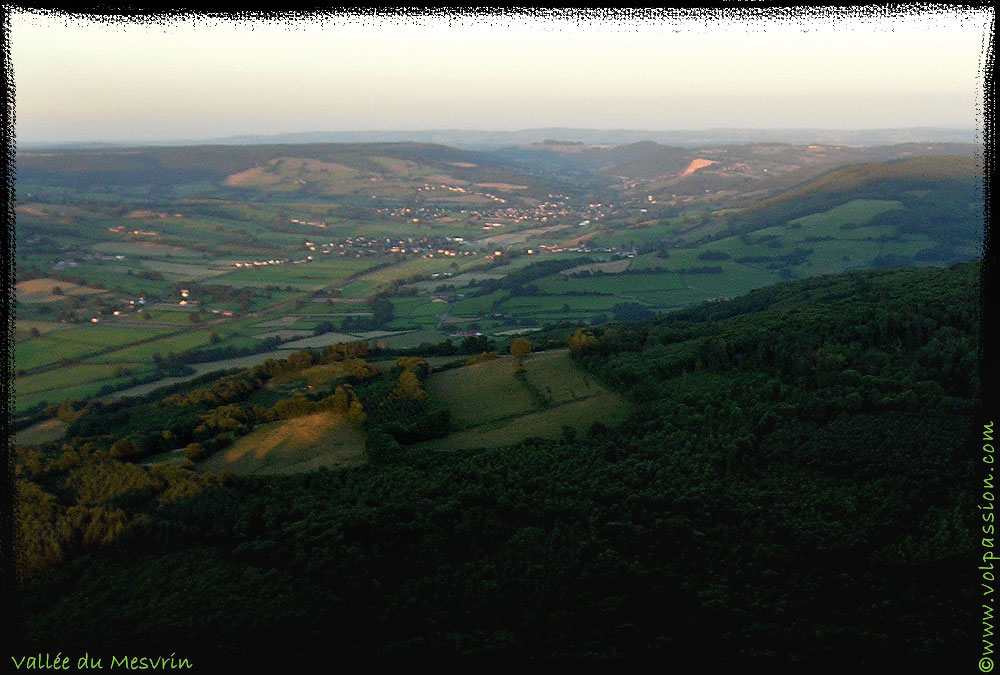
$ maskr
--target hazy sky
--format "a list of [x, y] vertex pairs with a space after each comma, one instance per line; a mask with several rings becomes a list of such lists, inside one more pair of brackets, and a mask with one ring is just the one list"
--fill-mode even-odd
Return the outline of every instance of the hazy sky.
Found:
[[132, 21], [100, 22], [62, 15], [15, 14], [11, 19], [12, 62], [16, 89], [16, 134], [19, 141], [199, 139], [241, 134], [380, 129], [476, 129], [509, 130], [552, 126], [665, 130], [722, 127], [804, 127], [848, 129], [923, 126], [981, 127], [982, 65], [992, 12], [948, 10], [939, 14], [785, 20], [651, 20], [628, 22], [482, 17], [382, 19], [344, 16], [271, 22], [194, 18], [163, 24]]

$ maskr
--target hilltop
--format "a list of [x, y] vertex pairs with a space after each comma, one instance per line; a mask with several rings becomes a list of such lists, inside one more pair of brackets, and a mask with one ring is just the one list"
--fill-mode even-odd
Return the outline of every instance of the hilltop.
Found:
[[954, 187], [971, 185], [982, 181], [982, 166], [972, 157], [945, 154], [904, 158], [835, 168], [775, 196], [746, 204], [743, 213], [767, 213], [773, 218], [773, 211], [782, 206], [790, 214], [804, 214], [849, 197], [855, 198], [863, 196], [873, 198], [928, 189], [943, 193]]
[[224, 188], [252, 188], [266, 192], [279, 192], [285, 197], [351, 196], [367, 199], [373, 192], [377, 197], [412, 200], [426, 183], [468, 187], [470, 193], [486, 191], [479, 188], [512, 185], [532, 194], [551, 189], [547, 182], [511, 171], [487, 155], [433, 144], [403, 143], [372, 144], [299, 144], [244, 146], [207, 145], [203, 146], [20, 152], [17, 159], [20, 183], [82, 189], [135, 189], [145, 186], [176, 191], [190, 186], [204, 193], [234, 194]]

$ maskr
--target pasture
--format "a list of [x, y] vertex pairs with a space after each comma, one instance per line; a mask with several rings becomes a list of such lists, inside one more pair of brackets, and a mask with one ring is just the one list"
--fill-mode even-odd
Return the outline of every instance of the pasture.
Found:
[[199, 465], [201, 471], [231, 471], [237, 474], [286, 474], [311, 471], [323, 467], [333, 468], [360, 464], [363, 460], [365, 433], [341, 415], [330, 412], [320, 412], [301, 417], [263, 425], [238, 440], [231, 446], [212, 455]]
[[95, 352], [100, 351], [100, 347], [88, 344], [56, 339], [57, 333], [50, 333], [49, 335], [24, 341], [16, 344], [14, 350], [16, 368], [20, 371], [25, 371], [57, 363], [63, 360], [76, 359]]
[[95, 358], [96, 362], [109, 363], [136, 362], [150, 362], [156, 354], [165, 357], [172, 353], [178, 353], [209, 344], [211, 331], [203, 330], [182, 333], [127, 347], [103, 354]]
[[434, 344], [440, 343], [448, 339], [449, 331], [429, 330], [419, 330], [399, 334], [380, 339], [379, 342], [390, 348], [412, 348], [417, 347], [423, 343]]
[[524, 371], [519, 373], [516, 359], [506, 356], [490, 361], [431, 374], [426, 383], [426, 389], [434, 401], [443, 404], [450, 410], [455, 431], [445, 438], [422, 443], [417, 446], [445, 450], [508, 445], [533, 436], [553, 438], [562, 434], [565, 425], [581, 433], [597, 420], [610, 425], [627, 419], [628, 407], [623, 399], [604, 388], [594, 378], [577, 368], [570, 359], [566, 349], [528, 355], [523, 361]]
[[167, 334], [168, 330], [141, 326], [135, 327], [110, 324], [84, 324], [84, 325], [50, 334], [51, 339], [63, 340], [86, 345], [91, 345], [97, 348], [106, 349], [123, 346], [150, 339]]
[[514, 377], [518, 363], [512, 358], [503, 358], [431, 374], [426, 381], [425, 388], [434, 400], [443, 404], [451, 411], [453, 425], [460, 430], [486, 423], [518, 417], [531, 411], [534, 407], [533, 401], [522, 383]]
[[349, 360], [311, 366], [302, 370], [280, 373], [272, 377], [268, 384], [271, 389], [319, 389], [353, 375], [363, 375], [369, 372], [379, 373], [381, 369], [365, 362], [363, 359], [349, 359]]
[[[373, 258], [352, 258], [336, 256], [323, 256], [324, 259], [297, 264], [290, 262], [237, 268], [227, 273], [213, 278], [212, 283], [232, 286], [236, 288], [249, 287], [264, 287], [272, 285], [289, 286], [303, 290], [315, 290], [336, 284], [377, 264]], [[300, 257], [305, 258], [305, 252]]]
[[121, 387], [128, 382], [129, 377], [115, 377], [115, 366], [104, 364], [85, 364], [74, 365], [20, 378], [15, 381], [15, 411], [19, 413], [30, 409], [42, 403], [51, 404], [69, 400], [93, 398], [104, 387], [109, 385]]
[[92, 288], [52, 278], [40, 278], [20, 282], [15, 285], [16, 298], [20, 302], [28, 303], [49, 302], [59, 301], [68, 295], [90, 295], [106, 293], [106, 291]]
[[58, 440], [63, 437], [66, 427], [66, 423], [59, 419], [53, 418], [44, 420], [17, 432], [14, 436], [14, 445], [37, 445]]
[[609, 393], [605, 393], [555, 407], [532, 412], [501, 422], [487, 423], [455, 432], [442, 439], [420, 443], [414, 446], [444, 451], [453, 451], [478, 448], [499, 447], [513, 444], [532, 437], [547, 438], [557, 438], [562, 435], [564, 426], [572, 427], [577, 433], [584, 433], [595, 421], [610, 425], [625, 421], [628, 413], [621, 399]]
[[59, 322], [35, 320], [26, 320], [22, 319], [15, 322], [15, 340], [18, 342], [34, 337], [33, 330], [39, 336], [43, 336], [53, 332], [71, 329], [71, 325]]

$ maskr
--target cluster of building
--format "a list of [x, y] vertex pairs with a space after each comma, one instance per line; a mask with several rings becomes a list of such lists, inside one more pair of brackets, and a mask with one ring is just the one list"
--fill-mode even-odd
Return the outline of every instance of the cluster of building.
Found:
[[[540, 203], [521, 206], [507, 205], [507, 199], [488, 193], [473, 193], [465, 188], [445, 185], [437, 186], [424, 185], [423, 191], [443, 190], [468, 194], [476, 194], [489, 198], [499, 206], [495, 208], [482, 207], [458, 209], [457, 213], [466, 217], [469, 222], [476, 222], [482, 220], [502, 220], [510, 224], [518, 224], [522, 222], [531, 222], [546, 223], [550, 221], [573, 220], [582, 215], [588, 215], [596, 209], [601, 211], [603, 204], [593, 205], [583, 210], [569, 204], [569, 197], [561, 195], [548, 195], [546, 200]], [[374, 209], [377, 215], [393, 218], [404, 218], [412, 222], [429, 221], [439, 221], [450, 218], [455, 211], [432, 206], [406, 207], [386, 207]], [[489, 222], [482, 227], [487, 230]]]
[[[141, 311], [146, 303], [146, 298], [141, 296], [136, 299], [122, 301], [122, 305], [123, 309], [114, 310], [110, 313], [116, 317], [122, 316]], [[95, 324], [100, 322], [100, 318], [99, 316], [95, 316], [90, 319], [90, 322]], [[98, 311], [97, 314], [99, 315], [103, 312]]]
[[56, 261], [51, 268], [54, 270], [62, 270], [77, 267], [82, 263], [95, 260], [105, 261], [120, 260], [124, 259], [124, 255], [100, 255], [81, 253], [76, 258], [70, 259], [61, 259]]
[[113, 227], [109, 227], [106, 229], [110, 232], [118, 234], [127, 234], [147, 236], [156, 236], [159, 234], [154, 231], [147, 231], [136, 229], [129, 229], [122, 225]]
[[434, 185], [424, 184], [423, 186], [417, 189], [418, 192], [425, 191], [425, 192], [434, 191], [439, 189], [462, 194], [475, 194], [474, 192], [468, 191], [463, 187], [444, 184]]
[[[319, 243], [307, 240], [303, 243], [306, 249], [324, 254], [336, 254], [355, 257], [383, 255], [419, 255], [427, 258], [439, 256], [450, 257], [477, 255], [476, 251], [460, 249], [465, 242], [463, 237], [372, 237], [356, 236], [326, 243]], [[308, 256], [307, 260], [312, 260], [312, 256]]]
[[286, 264], [301, 264], [313, 261], [313, 256], [306, 256], [305, 258], [295, 259], [286, 258], [284, 259], [276, 259], [245, 261], [237, 261], [233, 263], [235, 267], [240, 268], [261, 267], [266, 266]]

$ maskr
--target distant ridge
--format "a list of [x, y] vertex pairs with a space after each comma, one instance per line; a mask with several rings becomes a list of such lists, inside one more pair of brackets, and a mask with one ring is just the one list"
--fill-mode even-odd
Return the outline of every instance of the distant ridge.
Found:
[[[981, 176], [981, 169], [974, 158], [957, 156], [942, 155], [938, 156], [923, 156], [838, 167], [778, 194], [746, 203], [739, 217], [755, 222], [780, 222], [827, 210], [839, 204], [859, 199], [900, 199], [917, 204], [916, 191], [924, 192], [922, 205], [915, 205], [910, 216], [911, 225], [926, 217], [934, 218], [927, 196], [932, 193], [936, 199], [964, 204], [960, 207], [952, 207], [948, 213], [969, 213], [966, 205], [981, 203], [977, 190]], [[946, 218], [940, 217], [940, 225], [944, 227]]]
[[670, 130], [584, 129], [556, 127], [507, 131], [445, 129], [433, 130], [375, 130], [298, 132], [267, 135], [240, 135], [203, 139], [159, 140], [140, 140], [125, 142], [22, 142], [17, 145], [24, 149], [64, 147], [78, 149], [109, 147], [198, 145], [207, 144], [232, 145], [335, 143], [407, 142], [434, 143], [470, 149], [486, 149], [556, 140], [598, 145], [602, 144], [621, 145], [647, 141], [676, 146], [693, 146], [756, 143], [829, 144], [865, 146], [928, 142], [974, 143], [981, 139], [976, 129], [928, 127], [846, 130], [801, 128], [793, 129], [758, 129], [718, 128], [698, 130]]

